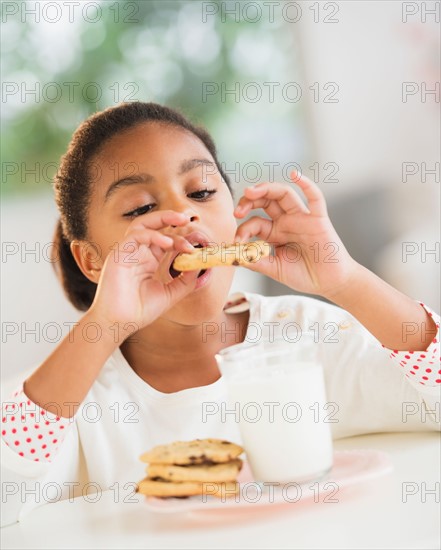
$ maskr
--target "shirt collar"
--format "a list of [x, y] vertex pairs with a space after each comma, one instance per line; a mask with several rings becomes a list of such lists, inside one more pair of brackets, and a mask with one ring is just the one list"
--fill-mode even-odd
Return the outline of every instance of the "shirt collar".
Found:
[[245, 294], [241, 292], [237, 292], [230, 295], [223, 309], [224, 313], [233, 314], [239, 313], [250, 310], [250, 304]]

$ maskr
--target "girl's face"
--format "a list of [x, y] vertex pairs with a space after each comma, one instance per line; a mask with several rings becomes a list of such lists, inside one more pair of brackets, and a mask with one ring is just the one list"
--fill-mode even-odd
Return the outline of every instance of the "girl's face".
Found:
[[[97, 244], [102, 253], [100, 267], [116, 243], [121, 242], [132, 220], [141, 215], [148, 222], [149, 213], [161, 210], [172, 210], [185, 213], [192, 219], [186, 226], [164, 228], [161, 233], [185, 236], [195, 232], [201, 233], [209, 243], [233, 243], [237, 227], [233, 214], [234, 206], [231, 193], [216, 167], [214, 160], [202, 142], [194, 135], [181, 128], [157, 123], [145, 123], [125, 132], [109, 141], [95, 160], [92, 170], [96, 175], [89, 209], [88, 230], [88, 240]], [[193, 324], [216, 318], [227, 298], [235, 268], [227, 267], [211, 269], [207, 280], [165, 314], [164, 318], [184, 324]], [[157, 276], [164, 284], [172, 280], [169, 267], [175, 252], [167, 252], [161, 262]]]

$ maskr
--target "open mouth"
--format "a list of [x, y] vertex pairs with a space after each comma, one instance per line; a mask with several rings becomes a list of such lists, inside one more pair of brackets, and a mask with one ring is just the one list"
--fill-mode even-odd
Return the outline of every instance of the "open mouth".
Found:
[[[173, 264], [175, 257], [171, 263], [169, 270], [170, 275], [174, 278], [178, 277], [181, 273], [182, 272], [175, 269], [174, 270]], [[200, 271], [197, 277], [199, 278], [200, 277], [207, 271], [205, 269]], [[196, 248], [201, 248], [204, 246], [201, 244], [194, 244], [193, 247]]]

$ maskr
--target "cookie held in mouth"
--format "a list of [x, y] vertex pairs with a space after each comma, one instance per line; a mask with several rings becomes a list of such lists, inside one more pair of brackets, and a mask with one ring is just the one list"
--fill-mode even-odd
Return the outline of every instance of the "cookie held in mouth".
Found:
[[142, 494], [153, 497], [186, 497], [198, 495], [216, 496], [221, 498], [238, 495], [240, 485], [236, 479], [242, 467], [242, 461], [238, 456], [245, 450], [240, 446], [228, 441], [212, 438], [189, 441], [178, 441], [165, 445], [160, 445], [143, 454], [140, 458], [143, 462], [148, 462], [147, 471], [147, 477], [138, 483], [137, 491]]
[[197, 248], [193, 252], [179, 254], [175, 259], [172, 266], [174, 270], [179, 271], [205, 270], [213, 267], [226, 266], [244, 266], [258, 262], [261, 258], [269, 256], [271, 251], [271, 245], [265, 241], [260, 240], [247, 243], [238, 243], [213, 245]]

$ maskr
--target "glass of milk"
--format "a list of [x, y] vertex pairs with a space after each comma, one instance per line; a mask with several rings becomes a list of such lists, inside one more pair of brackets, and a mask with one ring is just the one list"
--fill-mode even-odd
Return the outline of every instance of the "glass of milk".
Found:
[[302, 332], [295, 342], [282, 339], [263, 340], [256, 343], [246, 342], [223, 349], [215, 357], [226, 383], [228, 394], [228, 411], [235, 410], [248, 462], [256, 481], [263, 482], [292, 482], [303, 483], [320, 479], [332, 468], [333, 456], [332, 436], [330, 427], [335, 410], [326, 400], [323, 369], [320, 359], [320, 346], [313, 333]]

